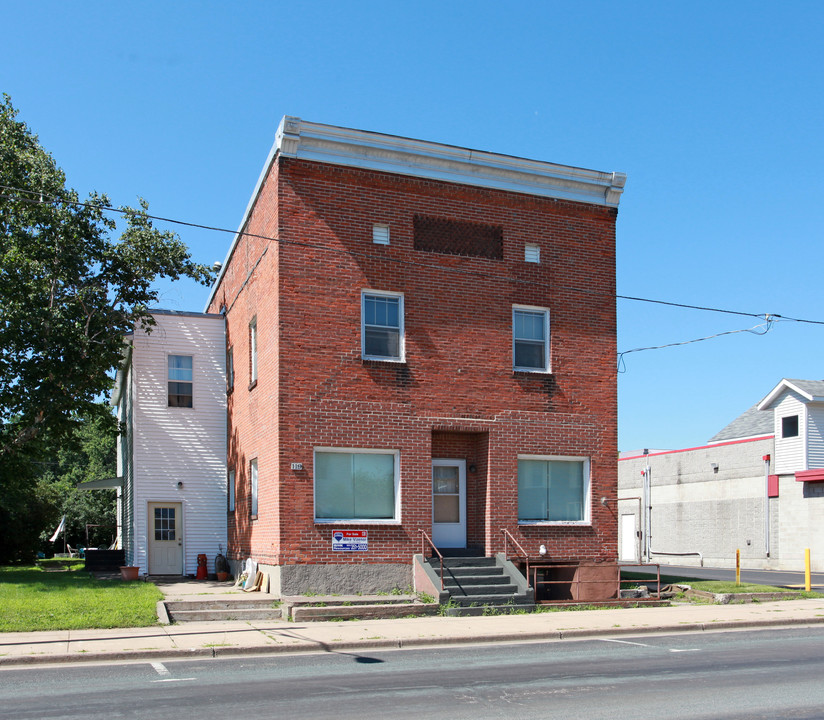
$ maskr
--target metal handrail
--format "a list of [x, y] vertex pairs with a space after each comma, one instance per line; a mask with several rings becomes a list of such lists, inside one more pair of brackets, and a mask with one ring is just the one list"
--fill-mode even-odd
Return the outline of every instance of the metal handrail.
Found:
[[507, 529], [502, 528], [502, 532], [504, 536], [504, 553], [507, 560], [509, 560], [508, 543], [511, 541], [519, 552], [518, 557], [522, 557], [525, 559], [526, 567], [526, 571], [525, 576], [529, 584], [530, 570], [530, 561], [529, 556], [518, 542]]
[[426, 553], [426, 544], [428, 543], [431, 548], [439, 558], [440, 562], [440, 574], [441, 590], [444, 591], [444, 557], [424, 530], [420, 529], [418, 531], [422, 537], [421, 554], [425, 559]]

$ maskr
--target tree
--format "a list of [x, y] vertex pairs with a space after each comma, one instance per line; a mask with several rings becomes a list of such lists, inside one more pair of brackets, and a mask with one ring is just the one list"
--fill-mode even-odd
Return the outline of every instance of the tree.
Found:
[[105, 212], [110, 200], [104, 195], [93, 194], [82, 204], [75, 191], [66, 187], [66, 176], [24, 123], [20, 122], [7, 94], [0, 106], [0, 343], [0, 466], [47, 432], [52, 442], [71, 437], [78, 417], [88, 417], [100, 410], [96, 400], [111, 387], [111, 372], [121, 359], [123, 336], [137, 325], [152, 325], [148, 307], [159, 298], [153, 283], [159, 278], [177, 279], [185, 275], [207, 285], [212, 277], [209, 268], [195, 262], [175, 233], [155, 229], [148, 215], [148, 204], [141, 198], [138, 208], [121, 207], [126, 227], [118, 239], [111, 238], [118, 226]]
[[31, 554], [31, 529], [38, 535], [52, 506], [49, 496], [54, 486], [38, 484], [42, 463], [52, 457], [57, 446], [77, 441], [76, 429], [83, 419], [107, 416], [98, 401], [111, 387], [111, 373], [122, 358], [123, 336], [139, 325], [150, 329], [152, 322], [148, 309], [158, 298], [156, 279], [188, 277], [207, 285], [212, 278], [209, 268], [192, 260], [187, 248], [174, 233], [155, 229], [148, 215], [148, 204], [140, 198], [138, 208], [119, 207], [126, 224], [117, 238], [118, 224], [108, 216], [109, 197], [94, 193], [84, 203], [66, 184], [65, 175], [28, 127], [20, 120], [8, 94], [0, 102], [0, 537], [0, 560]]

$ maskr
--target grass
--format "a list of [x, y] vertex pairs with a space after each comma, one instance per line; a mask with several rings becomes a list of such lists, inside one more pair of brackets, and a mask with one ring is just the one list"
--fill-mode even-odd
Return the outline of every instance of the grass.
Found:
[[98, 580], [83, 569], [83, 561], [62, 560], [58, 561], [42, 561], [34, 566], [0, 567], [0, 632], [26, 632], [30, 631], [151, 626], [157, 622], [156, 603], [163, 596], [154, 584], [142, 581]]
[[[732, 580], [705, 580], [681, 576], [663, 575], [659, 576], [662, 585], [672, 584], [681, 585], [688, 585], [695, 590], [719, 594], [728, 593], [798, 593], [797, 589], [782, 587], [744, 583], [738, 585]], [[657, 575], [638, 572], [621, 572], [621, 580], [634, 580], [642, 582], [655, 582]], [[805, 593], [803, 597], [822, 597], [817, 593]]]

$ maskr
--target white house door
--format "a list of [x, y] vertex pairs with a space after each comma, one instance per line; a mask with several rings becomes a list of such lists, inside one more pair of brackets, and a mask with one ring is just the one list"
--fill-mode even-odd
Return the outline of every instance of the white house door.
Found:
[[432, 541], [440, 548], [466, 548], [466, 460], [450, 459], [432, 459], [432, 504], [433, 508], [432, 525]]
[[638, 562], [638, 546], [637, 537], [636, 518], [635, 514], [622, 514], [620, 517], [620, 528], [619, 532], [620, 538], [620, 548], [619, 559], [623, 562]]
[[154, 575], [183, 575], [183, 558], [181, 510], [181, 503], [163, 503], [156, 502], [148, 504], [149, 544], [148, 573]]

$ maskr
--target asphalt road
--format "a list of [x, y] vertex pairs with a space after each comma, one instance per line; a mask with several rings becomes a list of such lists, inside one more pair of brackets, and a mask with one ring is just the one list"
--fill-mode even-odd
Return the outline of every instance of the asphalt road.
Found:
[[[751, 583], [784, 587], [790, 587], [803, 589], [805, 580], [804, 572], [741, 569], [741, 581], [745, 583]], [[735, 568], [721, 568], [686, 566], [674, 566], [661, 564], [661, 575], [690, 577], [700, 579], [735, 581]], [[824, 591], [824, 573], [811, 573], [812, 590]], [[627, 570], [636, 570], [640, 572], [654, 572], [655, 569], [648, 566], [621, 566]]]
[[824, 718], [824, 627], [785, 630], [625, 637], [583, 641], [378, 652], [374, 654], [334, 652], [311, 655], [91, 666], [85, 665], [0, 670], [0, 717], [19, 720], [139, 718], [143, 720], [194, 718], [205, 720], [232, 718], [349, 719], [442, 717], [478, 720], [489, 718], [653, 718], [681, 716], [696, 720], [707, 718]]

